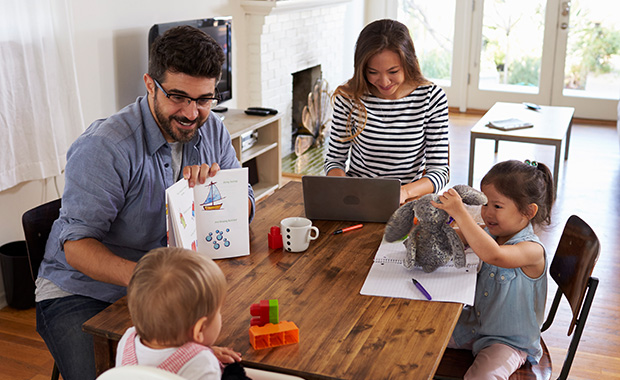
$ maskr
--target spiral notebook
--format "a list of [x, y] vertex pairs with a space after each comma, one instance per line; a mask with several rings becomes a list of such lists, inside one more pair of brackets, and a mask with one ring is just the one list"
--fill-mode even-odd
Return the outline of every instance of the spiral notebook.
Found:
[[466, 266], [462, 268], [456, 268], [454, 264], [450, 262], [431, 273], [426, 273], [420, 268], [416, 267], [409, 269], [403, 266], [406, 250], [402, 241], [390, 243], [383, 240], [376, 254], [372, 265], [360, 292], [363, 295], [401, 298], [421, 300], [426, 300], [425, 296], [413, 285], [412, 278], [416, 279], [428, 292], [432, 297], [432, 301], [455, 302], [472, 305], [475, 297], [477, 270], [480, 260], [471, 248], [465, 249], [466, 259]]

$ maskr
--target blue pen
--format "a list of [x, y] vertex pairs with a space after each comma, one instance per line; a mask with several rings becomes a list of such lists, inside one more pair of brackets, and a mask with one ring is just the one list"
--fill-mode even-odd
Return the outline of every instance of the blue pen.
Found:
[[433, 299], [432, 298], [431, 296], [426, 290], [418, 281], [413, 278], [412, 279], [413, 283], [416, 287], [429, 301]]

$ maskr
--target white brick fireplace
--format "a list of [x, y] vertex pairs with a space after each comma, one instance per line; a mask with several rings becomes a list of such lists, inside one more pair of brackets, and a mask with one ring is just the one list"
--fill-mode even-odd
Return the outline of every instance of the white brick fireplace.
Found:
[[249, 104], [255, 106], [264, 106], [278, 109], [283, 114], [281, 146], [283, 156], [292, 152], [291, 140], [292, 126], [292, 74], [317, 65], [321, 65], [322, 77], [328, 81], [330, 91], [343, 82], [343, 51], [344, 21], [347, 0], [242, 0], [241, 4], [245, 11], [248, 48], [248, 74], [249, 82], [245, 88], [249, 93]]

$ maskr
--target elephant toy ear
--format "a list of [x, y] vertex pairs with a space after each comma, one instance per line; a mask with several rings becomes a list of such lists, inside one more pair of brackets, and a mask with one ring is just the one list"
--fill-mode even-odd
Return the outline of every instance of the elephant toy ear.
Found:
[[404, 237], [410, 232], [413, 227], [414, 219], [414, 213], [415, 201], [411, 201], [398, 208], [391, 216], [386, 225], [384, 236], [387, 242], [394, 242]]
[[470, 205], [483, 205], [488, 202], [487, 197], [481, 192], [469, 186], [465, 185], [457, 185], [453, 187], [461, 197], [464, 203]]

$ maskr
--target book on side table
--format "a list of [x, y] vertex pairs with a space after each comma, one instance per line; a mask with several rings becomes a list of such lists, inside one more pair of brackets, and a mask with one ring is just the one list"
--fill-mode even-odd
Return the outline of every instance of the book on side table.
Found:
[[235, 169], [221, 170], [214, 176], [208, 178], [204, 184], [197, 184], [193, 188], [189, 188], [187, 180], [181, 179], [166, 190], [166, 220], [168, 240], [168, 246], [191, 249], [215, 259], [249, 255], [248, 196], [248, 168], [243, 168]]
[[532, 123], [516, 118], [507, 118], [509, 119], [495, 120], [489, 121], [487, 124], [488, 127], [506, 131], [528, 128], [534, 127]]

